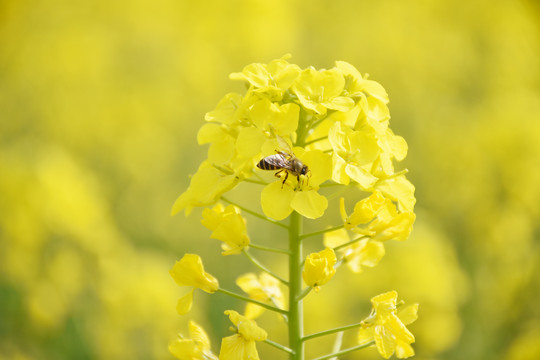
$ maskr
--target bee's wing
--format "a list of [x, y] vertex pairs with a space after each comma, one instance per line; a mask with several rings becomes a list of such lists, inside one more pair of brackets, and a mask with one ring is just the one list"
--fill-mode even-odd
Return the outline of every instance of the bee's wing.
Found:
[[288, 168], [290, 165], [290, 161], [282, 154], [274, 154], [276, 155], [271, 155], [265, 158], [264, 159], [265, 162], [278, 168]]
[[293, 153], [293, 152], [290, 145], [289, 144], [285, 139], [280, 136], [276, 134], [276, 139], [279, 146], [281, 150], [283, 150], [287, 153], [292, 155]]

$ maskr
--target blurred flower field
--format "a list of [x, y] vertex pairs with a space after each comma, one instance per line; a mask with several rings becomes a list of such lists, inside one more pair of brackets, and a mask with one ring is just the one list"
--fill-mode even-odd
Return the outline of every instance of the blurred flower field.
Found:
[[[222, 313], [227, 309], [243, 310], [243, 304], [220, 295], [196, 294], [197, 307], [185, 318], [174, 311], [180, 292], [168, 272], [177, 259], [194, 248], [205, 260], [206, 269], [231, 289], [238, 274], [250, 265], [246, 258], [223, 258], [219, 244], [200, 223], [202, 209], [194, 209], [191, 215], [169, 216], [174, 201], [186, 188], [208, 148], [197, 145], [197, 133], [206, 115], [226, 93], [243, 90], [241, 85], [227, 77], [252, 62], [267, 62], [290, 52], [301, 67], [331, 68], [336, 60], [347, 61], [382, 84], [389, 93], [392, 129], [408, 141], [408, 158], [400, 165], [416, 188], [416, 224], [408, 242], [388, 244], [385, 257], [376, 268], [364, 270], [361, 276], [345, 271], [305, 304], [307, 332], [320, 331], [322, 324], [338, 326], [369, 313], [369, 297], [393, 288], [404, 298], [420, 303], [419, 319], [409, 327], [415, 335], [415, 359], [536, 359], [540, 357], [540, 172], [540, 6], [533, 0], [496, 1], [478, 0], [457, 4], [450, 1], [261, 1], [197, 2], [162, 0], [154, 1], [0, 1], [0, 359], [173, 359], [166, 347], [179, 331], [187, 335], [190, 318], [204, 326], [215, 349], [231, 323]], [[258, 243], [284, 243], [276, 232], [258, 218], [247, 216], [250, 229], [258, 229]], [[264, 313], [257, 322], [268, 331], [283, 331], [272, 313]], [[262, 360], [284, 358], [273, 348], [262, 344], [257, 347]], [[336, 219], [323, 218], [306, 222], [306, 229], [318, 230]], [[253, 199], [258, 189], [234, 189], [235, 199]], [[374, 348], [342, 359], [380, 359]], [[320, 341], [307, 356], [314, 357], [332, 342]], [[352, 288], [359, 303], [347, 301]]]

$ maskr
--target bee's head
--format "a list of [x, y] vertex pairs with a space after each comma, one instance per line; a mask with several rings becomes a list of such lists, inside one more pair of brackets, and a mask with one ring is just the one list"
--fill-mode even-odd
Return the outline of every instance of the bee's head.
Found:
[[301, 175], [306, 175], [308, 171], [308, 169], [306, 165], [304, 165], [301, 170], [301, 172], [300, 170]]

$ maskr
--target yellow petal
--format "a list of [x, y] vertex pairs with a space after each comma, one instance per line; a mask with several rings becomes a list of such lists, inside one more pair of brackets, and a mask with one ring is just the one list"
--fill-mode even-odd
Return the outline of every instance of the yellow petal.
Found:
[[278, 220], [282, 220], [288, 217], [291, 213], [293, 209], [291, 206], [291, 202], [295, 194], [294, 190], [290, 186], [282, 185], [281, 181], [277, 181], [266, 186], [261, 193], [261, 204], [264, 214], [269, 217]]
[[177, 305], [176, 306], [176, 310], [179, 315], [184, 315], [188, 313], [191, 309], [193, 301], [193, 295], [194, 289], [193, 289], [185, 295], [178, 299]]
[[199, 130], [197, 136], [197, 140], [199, 145], [210, 143], [220, 140], [225, 134], [225, 132], [221, 125], [213, 123], [207, 123], [202, 126]]
[[413, 304], [409, 305], [400, 307], [399, 311], [397, 315], [404, 325], [407, 325], [412, 323], [417, 320], [418, 316], [418, 309], [419, 305], [417, 304]]
[[382, 357], [388, 359], [394, 353], [396, 345], [392, 335], [389, 330], [382, 326], [376, 325], [374, 331], [374, 338], [376, 342], [377, 349]]
[[316, 188], [322, 183], [327, 180], [331, 178], [332, 174], [332, 157], [328, 154], [326, 154], [319, 150], [313, 150], [304, 152], [300, 156], [300, 150], [296, 154], [308, 168], [310, 172], [308, 181], [305, 186]]
[[393, 200], [398, 202], [400, 211], [413, 211], [416, 200], [414, 196], [415, 186], [403, 175], [387, 179], [386, 179], [377, 184], [376, 188], [381, 191], [384, 195]]
[[191, 339], [204, 351], [209, 351], [210, 349], [210, 342], [209, 338], [207, 334], [202, 327], [193, 321], [189, 321], [189, 331]]
[[189, 339], [177, 339], [171, 342], [170, 342], [168, 346], [169, 352], [179, 360], [192, 359], [202, 359], [201, 354], [193, 340]]
[[346, 164], [345, 170], [348, 176], [358, 183], [363, 190], [370, 191], [375, 183], [377, 182], [378, 178], [363, 168], [352, 164]]
[[255, 321], [249, 319], [232, 310], [227, 310], [224, 314], [228, 315], [231, 321], [238, 329], [239, 334], [245, 339], [249, 341], [262, 341], [266, 339], [267, 335], [266, 331], [258, 326]]
[[411, 345], [405, 342], [401, 341], [398, 340], [396, 346], [396, 350], [395, 350], [397, 359], [398, 358], [407, 358], [415, 355], [414, 349], [413, 349]]
[[235, 153], [235, 140], [231, 136], [227, 134], [219, 139], [219, 140], [211, 144], [208, 150], [208, 160], [210, 163], [219, 165], [228, 163], [233, 157]]
[[[252, 343], [254, 346], [254, 342], [250, 342], [246, 341], [240, 334], [236, 334], [231, 336], [223, 338], [221, 343], [221, 347], [219, 356], [219, 360], [247, 360], [246, 354], [248, 353], [248, 349], [249, 343]], [[259, 360], [258, 354], [257, 357], [252, 358], [255, 360]]]
[[328, 206], [328, 200], [323, 196], [319, 194], [313, 190], [303, 191], [293, 193], [293, 198], [290, 204], [290, 206], [300, 214], [307, 218], [314, 219], [321, 217], [324, 213]]
[[333, 153], [332, 158], [332, 180], [340, 184], [348, 185], [350, 181], [350, 178], [347, 174], [345, 170], [347, 164], [345, 160], [338, 155], [337, 153]]
[[333, 248], [337, 247], [350, 241], [351, 240], [346, 229], [340, 229], [334, 231], [328, 232], [324, 234], [324, 240], [323, 242], [326, 247]]
[[240, 129], [236, 142], [236, 149], [237, 153], [245, 157], [252, 157], [256, 155], [261, 152], [261, 148], [266, 138], [262, 131], [255, 127], [248, 127]]

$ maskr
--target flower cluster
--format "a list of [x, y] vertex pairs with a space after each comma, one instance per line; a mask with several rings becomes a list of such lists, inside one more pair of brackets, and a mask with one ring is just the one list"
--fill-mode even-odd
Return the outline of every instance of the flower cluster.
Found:
[[[201, 127], [197, 137], [199, 144], [209, 144], [208, 156], [193, 176], [189, 187], [176, 201], [172, 210], [173, 215], [183, 210], [188, 214], [193, 207], [213, 205], [224, 194], [242, 182], [261, 178], [261, 172], [256, 165], [262, 159], [281, 151], [308, 166], [310, 175], [298, 182], [300, 176], [288, 176], [287, 181], [281, 179], [268, 184], [261, 193], [261, 207], [267, 216], [279, 220], [286, 218], [294, 210], [308, 218], [320, 218], [328, 207], [327, 198], [318, 192], [321, 184], [329, 180], [337, 184], [349, 185], [352, 180], [359, 189], [369, 192], [379, 191], [385, 196], [399, 205], [399, 211], [412, 211], [414, 204], [414, 187], [402, 174], [394, 172], [393, 160], [401, 161], [407, 154], [407, 146], [403, 138], [394, 134], [389, 127], [388, 95], [380, 84], [363, 76], [350, 64], [339, 60], [331, 70], [301, 69], [282, 58], [266, 64], [251, 64], [238, 73], [231, 74], [232, 79], [246, 81], [250, 86], [245, 94], [230, 93], [223, 98], [214, 110], [205, 115], [206, 124]], [[295, 143], [296, 147], [284, 146], [280, 138]], [[291, 159], [284, 159], [290, 165]]]
[[[406, 179], [406, 170], [396, 171], [393, 162], [404, 160], [408, 146], [403, 138], [394, 134], [389, 126], [388, 94], [380, 84], [361, 74], [349, 63], [338, 61], [332, 69], [299, 68], [284, 57], [265, 64], [254, 63], [229, 77], [247, 83], [245, 94], [229, 93], [219, 102], [216, 108], [205, 116], [206, 123], [200, 129], [197, 137], [199, 144], [209, 144], [207, 157], [192, 177], [189, 187], [174, 203], [172, 213], [183, 211], [188, 215], [194, 207], [204, 207], [201, 223], [212, 232], [209, 237], [221, 241], [222, 255], [244, 254], [262, 272], [258, 275], [251, 272], [238, 277], [236, 283], [248, 296], [220, 288], [217, 279], [204, 271], [201, 260], [197, 255], [186, 254], [170, 271], [178, 285], [191, 287], [191, 291], [179, 299], [177, 309], [178, 314], [185, 314], [191, 309], [194, 287], [209, 293], [219, 292], [247, 302], [244, 315], [230, 309], [225, 312], [233, 324], [234, 335], [222, 339], [219, 360], [259, 359], [255, 342], [264, 342], [288, 353], [296, 360], [303, 360], [304, 342], [308, 339], [325, 335], [329, 332], [302, 337], [301, 302], [312, 290], [316, 293], [335, 276], [338, 268], [345, 263], [356, 274], [364, 267], [375, 267], [385, 254], [384, 242], [388, 240], [405, 241], [410, 235], [414, 221], [414, 186]], [[382, 356], [387, 358], [394, 353], [401, 358], [411, 356], [414, 337], [404, 326], [416, 318], [417, 306], [404, 308], [397, 312], [397, 293], [391, 292], [372, 298], [373, 312], [369, 317], [355, 325], [346, 325], [346, 329], [360, 327], [357, 347], [333, 353], [338, 356], [374, 344]], [[241, 212], [246, 212], [288, 230], [289, 249], [281, 249], [257, 244], [257, 238], [248, 234], [247, 222]], [[170, 344], [170, 352], [180, 359], [215, 359], [204, 331], [194, 323], [190, 323], [191, 339], [181, 338]], [[266, 332], [253, 321], [266, 310], [274, 311], [286, 322], [290, 332], [288, 347], [270, 341]], [[260, 185], [260, 213], [238, 204], [224, 195], [243, 182]], [[283, 279], [261, 262], [251, 253], [251, 249], [287, 255], [289, 259], [288, 279]], [[319, 219], [329, 208], [341, 214], [342, 223], [307, 235], [301, 232], [303, 219]], [[303, 238], [324, 234], [324, 248], [301, 259]], [[344, 198], [333, 204], [331, 190], [343, 191], [347, 188], [355, 189], [358, 199], [349, 212]], [[288, 305], [280, 286], [288, 287]], [[289, 218], [289, 224], [280, 222]]]

